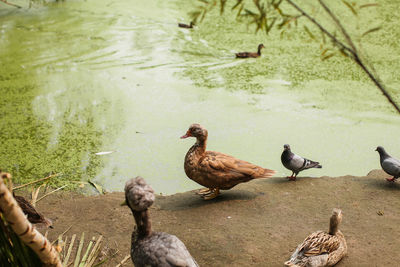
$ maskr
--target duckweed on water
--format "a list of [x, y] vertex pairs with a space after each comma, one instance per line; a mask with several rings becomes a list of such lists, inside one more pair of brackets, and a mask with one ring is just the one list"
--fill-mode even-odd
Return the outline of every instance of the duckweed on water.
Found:
[[[122, 190], [124, 182], [130, 177], [140, 175], [146, 178], [156, 191], [168, 194], [196, 188], [196, 184], [188, 179], [183, 170], [183, 158], [192, 143], [178, 139], [192, 122], [198, 122], [209, 129], [209, 149], [224, 152], [278, 171], [278, 176], [287, 176], [279, 158], [283, 144], [290, 143], [301, 155], [320, 159], [324, 167], [323, 172], [310, 170], [307, 175], [363, 175], [373, 168], [380, 168], [374, 149], [377, 145], [390, 147], [392, 151], [400, 151], [397, 134], [400, 129], [399, 117], [361, 70], [345, 57], [336, 56], [322, 62], [320, 44], [316, 42], [300, 27], [289, 30], [282, 35], [278, 32], [254, 34], [254, 29], [235, 20], [228, 8], [222, 17], [216, 9], [206, 16], [204, 21], [191, 29], [180, 29], [177, 22], [187, 22], [194, 3], [187, 1], [149, 1], [145, 4], [134, 1], [84, 0], [19, 9], [0, 5], [0, 87], [3, 103], [0, 107], [0, 168], [12, 174], [17, 183], [23, 183], [55, 173], [64, 174], [50, 181], [55, 187], [71, 181], [91, 180], [109, 190]], [[399, 4], [389, 0], [380, 0], [378, 9], [368, 9], [355, 25], [350, 23], [354, 18], [345, 7], [340, 11], [353, 32], [361, 32], [364, 26], [382, 25], [382, 30], [363, 37], [363, 48], [382, 79], [396, 99], [400, 102], [399, 47], [396, 41], [400, 35], [398, 24], [400, 17], [392, 11], [398, 9]], [[260, 58], [240, 60], [234, 57], [236, 51], [256, 51], [259, 42], [265, 45]], [[117, 151], [106, 155], [95, 155], [102, 151]]]

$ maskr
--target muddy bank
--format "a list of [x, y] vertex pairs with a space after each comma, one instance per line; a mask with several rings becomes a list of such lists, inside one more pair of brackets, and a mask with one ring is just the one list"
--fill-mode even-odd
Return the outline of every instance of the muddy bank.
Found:
[[[388, 177], [381, 171], [373, 171], [364, 177], [345, 176], [341, 177], [300, 178], [295, 182], [290, 182], [283, 178], [273, 178], [253, 181], [246, 184], [242, 184], [229, 191], [224, 191], [220, 197], [210, 201], [202, 201], [193, 191], [169, 196], [158, 196], [155, 205], [150, 209], [154, 230], [176, 234], [185, 244], [201, 266], [281, 266], [284, 261], [288, 259], [296, 246], [310, 233], [317, 230], [327, 230], [332, 208], [337, 207], [343, 210], [344, 217], [341, 229], [347, 239], [348, 247], [348, 256], [337, 266], [395, 266], [398, 261], [396, 252], [400, 244], [400, 232], [398, 228], [400, 200], [400, 183], [389, 183], [384, 178]], [[87, 197], [79, 195], [62, 193], [47, 198], [38, 203], [38, 208], [54, 221], [54, 228], [48, 232], [51, 241], [71, 225], [73, 226], [67, 235], [87, 233], [87, 237], [100, 234], [104, 236], [109, 253], [119, 251], [105, 266], [114, 266], [129, 254], [130, 236], [134, 226], [134, 221], [128, 208], [119, 205], [124, 199], [123, 193], [113, 193], [102, 196]], [[125, 266], [132, 266], [130, 260]]]

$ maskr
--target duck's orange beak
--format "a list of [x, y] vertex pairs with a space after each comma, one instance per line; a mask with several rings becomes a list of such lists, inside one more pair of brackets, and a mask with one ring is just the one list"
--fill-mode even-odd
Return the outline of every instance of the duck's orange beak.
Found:
[[192, 136], [188, 130], [185, 135], [181, 136], [180, 139], [184, 139]]

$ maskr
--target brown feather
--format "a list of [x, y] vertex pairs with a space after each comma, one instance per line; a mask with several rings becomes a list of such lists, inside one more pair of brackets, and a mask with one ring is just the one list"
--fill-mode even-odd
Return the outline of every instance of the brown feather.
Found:
[[312, 234], [305, 239], [300, 250], [301, 251], [303, 251], [305, 256], [312, 256], [319, 255], [325, 253], [330, 253], [338, 248], [340, 244], [340, 241], [338, 237], [327, 233], [322, 231], [319, 231]]
[[287, 266], [294, 266], [301, 267], [312, 266], [316, 267], [333, 266], [345, 256], [347, 252], [347, 246], [346, 241], [341, 231], [336, 228], [340, 224], [342, 217], [341, 209], [334, 209], [330, 221], [330, 230], [335, 229], [331, 233], [320, 231], [315, 232], [311, 234], [297, 247], [295, 252], [291, 256], [290, 260], [284, 263]]
[[13, 195], [18, 204], [21, 208], [23, 212], [27, 215], [28, 220], [33, 224], [37, 224], [42, 223], [46, 225], [48, 227], [53, 228], [51, 220], [50, 220], [45, 217], [34, 208], [25, 198], [21, 196], [16, 196], [13, 192]]

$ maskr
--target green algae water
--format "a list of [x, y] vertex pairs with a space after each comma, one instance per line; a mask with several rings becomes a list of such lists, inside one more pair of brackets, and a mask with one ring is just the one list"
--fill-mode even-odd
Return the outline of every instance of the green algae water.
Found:
[[[292, 174], [279, 163], [284, 143], [289, 143], [295, 153], [321, 162], [324, 168], [302, 172], [300, 176], [317, 176], [365, 175], [371, 169], [380, 168], [376, 146], [381, 145], [392, 155], [400, 158], [400, 117], [362, 71], [345, 57], [336, 56], [321, 62], [319, 43], [314, 41], [299, 28], [285, 33], [254, 34], [254, 29], [236, 21], [229, 12], [221, 17], [217, 11], [210, 13], [203, 22], [191, 30], [177, 28], [177, 22], [189, 22], [188, 12], [194, 8], [190, 1], [91, 0], [73, 1], [28, 7], [28, 1], [14, 1], [24, 7], [19, 9], [0, 4], [0, 86], [2, 103], [0, 107], [0, 168], [13, 174], [15, 181], [21, 183], [44, 177], [51, 173], [61, 173], [51, 182], [56, 185], [91, 179], [111, 191], [122, 191], [126, 179], [139, 175], [147, 179], [158, 193], [170, 194], [200, 187], [185, 176], [183, 165], [185, 154], [195, 139], [179, 140], [192, 122], [200, 123], [209, 130], [208, 149], [224, 152], [265, 167], [277, 170], [280, 177]], [[367, 10], [355, 27], [382, 25], [382, 30], [364, 37], [362, 46], [395, 99], [400, 102], [400, 48], [398, 44], [400, 17], [392, 12], [400, 7], [395, 1], [381, 0], [379, 8]], [[259, 42], [265, 45], [262, 57], [255, 59], [235, 59], [234, 53], [240, 51], [255, 51]], [[344, 19], [352, 19], [350, 11], [343, 7]]]

